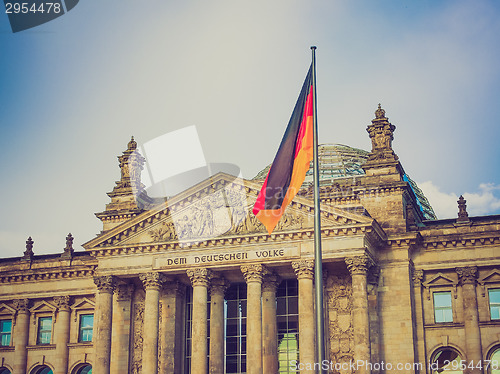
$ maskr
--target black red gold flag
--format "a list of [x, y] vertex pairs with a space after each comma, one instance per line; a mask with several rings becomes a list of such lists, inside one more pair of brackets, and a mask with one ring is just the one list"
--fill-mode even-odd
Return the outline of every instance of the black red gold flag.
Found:
[[270, 235], [283, 215], [286, 208], [296, 195], [304, 181], [306, 173], [309, 169], [313, 156], [313, 92], [312, 65], [309, 70], [277, 153], [253, 208], [253, 212], [266, 228]]

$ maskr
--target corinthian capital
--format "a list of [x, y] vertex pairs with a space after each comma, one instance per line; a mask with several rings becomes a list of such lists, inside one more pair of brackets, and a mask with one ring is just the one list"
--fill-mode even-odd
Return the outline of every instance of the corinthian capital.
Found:
[[349, 257], [345, 258], [345, 262], [349, 271], [351, 275], [358, 274], [362, 275], [366, 275], [369, 269], [373, 264], [370, 258], [366, 255], [360, 255], [362, 256]]
[[155, 289], [159, 290], [163, 284], [166, 280], [166, 276], [162, 273], [156, 272], [149, 272], [144, 274], [140, 274], [139, 277], [143, 285], [146, 290], [151, 289]]
[[194, 269], [190, 269], [186, 271], [189, 278], [193, 287], [197, 286], [201, 286], [208, 287], [209, 285], [209, 281], [211, 277], [211, 271], [205, 268], [196, 268]]
[[17, 299], [13, 301], [13, 305], [14, 309], [18, 312], [27, 313], [29, 312], [29, 299]]
[[225, 278], [221, 277], [216, 277], [218, 278], [212, 278], [210, 284], [210, 295], [222, 294], [223, 295], [228, 287], [229, 287], [229, 283]]
[[277, 289], [281, 281], [279, 275], [273, 273], [271, 274], [265, 275], [263, 279], [262, 290], [264, 292], [276, 292]]
[[69, 311], [70, 309], [69, 305], [70, 301], [70, 297], [66, 295], [62, 296], [56, 296], [53, 298], [56, 306], [59, 311]]
[[314, 277], [314, 260], [310, 259], [306, 260], [301, 260], [292, 262], [292, 266], [298, 279], [313, 279]]
[[243, 265], [240, 267], [243, 275], [247, 283], [253, 282], [257, 282], [262, 283], [262, 279], [264, 274], [266, 270], [264, 266], [260, 264], [252, 264], [250, 265]]
[[100, 292], [110, 292], [112, 293], [115, 286], [115, 277], [110, 275], [106, 275], [108, 276], [94, 276], [94, 282]]
[[421, 286], [423, 280], [424, 274], [423, 270], [419, 269], [413, 269], [412, 276], [413, 283], [415, 287]]
[[460, 267], [456, 268], [456, 271], [462, 284], [475, 284], [477, 277], [478, 273], [477, 268], [476, 266], [468, 266], [464, 267]]

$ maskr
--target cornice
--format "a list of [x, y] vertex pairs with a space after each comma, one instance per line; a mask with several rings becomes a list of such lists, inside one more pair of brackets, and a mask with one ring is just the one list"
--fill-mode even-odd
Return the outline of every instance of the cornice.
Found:
[[80, 267], [72, 269], [58, 268], [49, 268], [33, 270], [22, 270], [0, 274], [0, 284], [23, 282], [34, 282], [51, 280], [70, 279], [87, 278], [92, 279], [97, 265], [92, 265], [90, 266]]
[[417, 232], [411, 232], [401, 235], [392, 235], [387, 238], [386, 244], [393, 247], [395, 246], [399, 247], [403, 247], [413, 245], [420, 243], [422, 243], [423, 239], [421, 234]]
[[445, 236], [437, 238], [427, 237], [423, 239], [422, 246], [426, 249], [443, 249], [451, 247], [463, 248], [464, 247], [473, 247], [479, 245], [489, 245], [500, 244], [500, 236], [498, 232], [485, 235], [482, 233], [478, 233], [478, 235], [465, 234], [453, 234], [448, 237]]

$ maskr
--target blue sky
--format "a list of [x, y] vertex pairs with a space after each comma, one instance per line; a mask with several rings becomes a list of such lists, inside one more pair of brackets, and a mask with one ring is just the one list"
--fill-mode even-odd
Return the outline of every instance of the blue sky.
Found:
[[500, 44], [500, 2], [492, 0], [462, 1], [306, 1], [290, 0], [240, 2], [236, 1], [82, 0], [72, 11], [54, 21], [13, 35], [5, 13], [0, 14], [0, 143], [4, 156], [0, 168], [3, 179], [0, 189], [3, 199], [0, 218], [0, 252], [2, 257], [22, 255], [29, 234], [35, 241], [34, 253], [56, 253], [62, 251], [68, 231], [74, 235], [77, 248], [101, 230], [101, 222], [92, 214], [103, 210], [119, 173], [117, 160], [132, 135], [142, 144], [169, 132], [194, 124], [197, 129], [207, 162], [228, 162], [240, 166], [244, 177], [250, 178], [272, 161], [310, 62], [310, 45], [317, 45], [318, 111], [320, 143], [339, 143], [370, 150], [370, 142], [365, 129], [380, 101], [396, 130], [393, 146], [408, 174], [423, 188], [440, 218], [456, 217], [458, 194], [467, 197], [470, 215], [500, 214], [500, 148], [497, 144], [500, 137]]

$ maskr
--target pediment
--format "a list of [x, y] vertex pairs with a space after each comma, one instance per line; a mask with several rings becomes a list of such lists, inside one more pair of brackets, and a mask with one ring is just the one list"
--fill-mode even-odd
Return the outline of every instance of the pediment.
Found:
[[[251, 212], [262, 184], [237, 178], [223, 173], [220, 173], [158, 205], [154, 208], [145, 212], [84, 244], [84, 248], [91, 249], [152, 243], [185, 242], [189, 243], [206, 241], [226, 236], [242, 236], [252, 234], [267, 234], [264, 227]], [[314, 227], [314, 201], [301, 196], [296, 196], [275, 228], [274, 233], [284, 233]], [[321, 220], [322, 228], [343, 227], [350, 225], [369, 225], [373, 222], [372, 218], [353, 211], [348, 211], [324, 205], [321, 212]]]
[[49, 312], [53, 313], [55, 312], [57, 308], [49, 303], [45, 301], [41, 301], [37, 303], [31, 308], [30, 307], [30, 311], [32, 314], [37, 313]]
[[457, 282], [450, 278], [446, 276], [442, 273], [440, 272], [427, 281], [422, 283], [424, 287], [441, 286], [456, 286]]
[[71, 306], [71, 309], [74, 310], [85, 310], [94, 309], [95, 307], [95, 303], [92, 301], [86, 298], [84, 298], [84, 299], [77, 302]]
[[14, 315], [16, 311], [15, 309], [11, 307], [4, 303], [0, 303], [0, 315], [4, 315], [9, 314]]
[[482, 284], [489, 283], [500, 283], [500, 271], [496, 269], [493, 270], [478, 280], [478, 283]]

